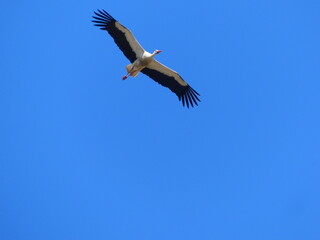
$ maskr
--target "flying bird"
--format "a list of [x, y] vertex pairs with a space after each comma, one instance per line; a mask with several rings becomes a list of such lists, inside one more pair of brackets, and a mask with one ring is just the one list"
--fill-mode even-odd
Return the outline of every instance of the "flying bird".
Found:
[[122, 25], [104, 10], [98, 10], [93, 17], [96, 20], [92, 20], [100, 29], [105, 30], [109, 33], [125, 56], [128, 58], [131, 63], [126, 66], [127, 74], [121, 79], [126, 80], [129, 76], [136, 77], [141, 72], [148, 76], [163, 86], [168, 88], [177, 95], [179, 100], [182, 101], [183, 106], [193, 106], [198, 104], [200, 94], [196, 92], [193, 88], [189, 86], [177, 72], [165, 66], [154, 59], [154, 57], [162, 51], [160, 50], [156, 50], [152, 53], [147, 52], [139, 43], [135, 38], [131, 31]]

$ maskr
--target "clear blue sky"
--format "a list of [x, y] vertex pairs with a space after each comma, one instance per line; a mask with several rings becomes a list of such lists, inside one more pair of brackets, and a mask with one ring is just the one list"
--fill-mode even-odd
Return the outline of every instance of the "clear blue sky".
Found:
[[[61, 1], [6, 1], [1, 4], [0, 115], [0, 239], [5, 240], [101, 240], [164, 240], [271, 240], [320, 240], [320, 1], [271, 0], [181, 1]], [[183, 108], [175, 95], [143, 75], [122, 81], [127, 61], [108, 34], [93, 26], [90, 18], [97, 8], [106, 10], [134, 33], [146, 50], [160, 49], [164, 52], [157, 56], [158, 60], [179, 72], [190, 85], [202, 95], [200, 106], [193, 109]]]

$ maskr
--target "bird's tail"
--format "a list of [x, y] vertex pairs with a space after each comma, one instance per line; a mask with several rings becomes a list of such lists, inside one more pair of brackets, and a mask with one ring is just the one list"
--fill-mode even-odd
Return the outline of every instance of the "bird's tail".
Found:
[[132, 71], [132, 64], [130, 64], [126, 66], [126, 70], [128, 74], [130, 71], [131, 69]]
[[139, 74], [139, 71], [135, 69], [134, 70], [133, 64], [130, 64], [126, 66], [126, 70], [128, 74], [129, 72], [130, 76], [135, 77]]

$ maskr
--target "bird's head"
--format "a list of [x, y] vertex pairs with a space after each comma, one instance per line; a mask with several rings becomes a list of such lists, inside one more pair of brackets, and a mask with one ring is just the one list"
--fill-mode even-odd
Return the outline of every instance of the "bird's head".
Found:
[[154, 53], [154, 55], [156, 55], [162, 52], [162, 50], [155, 50]]

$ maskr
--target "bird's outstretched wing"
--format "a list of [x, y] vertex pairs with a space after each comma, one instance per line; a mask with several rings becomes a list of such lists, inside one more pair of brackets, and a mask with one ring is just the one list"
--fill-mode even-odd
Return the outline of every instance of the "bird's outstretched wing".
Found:
[[123, 26], [104, 10], [97, 10], [97, 12], [93, 12], [97, 15], [92, 17], [96, 20], [91, 21], [97, 24], [94, 25], [100, 27], [100, 29], [105, 30], [112, 36], [115, 42], [123, 53], [129, 59], [132, 64], [137, 58], [142, 56], [145, 51], [138, 42], [133, 35], [130, 30]]
[[163, 86], [168, 88], [177, 95], [180, 101], [182, 100], [183, 106], [187, 106], [189, 108], [190, 104], [193, 108], [195, 103], [196, 106], [201, 100], [197, 97], [201, 95], [198, 93], [186, 83], [178, 73], [174, 71], [155, 60], [148, 65], [148, 67], [144, 68], [141, 72], [145, 74]]

